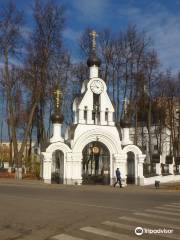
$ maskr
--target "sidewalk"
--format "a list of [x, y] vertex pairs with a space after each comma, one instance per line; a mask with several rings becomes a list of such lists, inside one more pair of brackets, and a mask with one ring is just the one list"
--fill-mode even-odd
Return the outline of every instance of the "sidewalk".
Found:
[[119, 191], [124, 192], [150, 192], [154, 191], [163, 192], [167, 192], [176, 191], [180, 190], [180, 183], [172, 183], [160, 184], [160, 188], [156, 190], [154, 185], [144, 186], [138, 186], [129, 184], [127, 187], [123, 188], [115, 187], [108, 185], [73, 185], [53, 184], [46, 184], [41, 180], [28, 180], [24, 179], [20, 180], [15, 179], [1, 178], [0, 181], [0, 185], [15, 186], [21, 186], [32, 187], [54, 189], [64, 189], [71, 190], [69, 189], [80, 191], [90, 191], [115, 192]]

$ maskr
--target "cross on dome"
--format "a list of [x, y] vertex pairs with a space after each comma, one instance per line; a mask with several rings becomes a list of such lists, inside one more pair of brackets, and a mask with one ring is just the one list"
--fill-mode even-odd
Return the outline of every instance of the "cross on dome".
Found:
[[89, 33], [90, 37], [92, 37], [91, 41], [92, 40], [92, 42], [91, 42], [92, 44], [92, 50], [95, 50], [96, 48], [96, 37], [99, 35], [96, 33], [97, 32], [93, 30]]
[[96, 37], [98, 36], [96, 32], [97, 31], [92, 30], [89, 34], [90, 38], [90, 50], [89, 54], [90, 54], [88, 59], [87, 62], [88, 67], [94, 66], [99, 67], [101, 63], [101, 60], [97, 57], [96, 52]]
[[55, 107], [58, 109], [60, 106], [60, 101], [62, 94], [61, 90], [58, 88], [54, 91], [54, 92]]
[[54, 112], [51, 116], [52, 123], [59, 123], [59, 124], [63, 122], [63, 115], [61, 113], [61, 108], [60, 104], [61, 106], [62, 93], [59, 87], [57, 87], [53, 92], [54, 109]]

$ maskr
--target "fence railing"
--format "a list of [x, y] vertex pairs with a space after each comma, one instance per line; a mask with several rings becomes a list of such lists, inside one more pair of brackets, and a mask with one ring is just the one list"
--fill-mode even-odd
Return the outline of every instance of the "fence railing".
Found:
[[169, 171], [169, 164], [161, 164], [161, 174], [164, 175], [169, 175], [170, 174]]
[[156, 163], [144, 163], [143, 166], [143, 173], [144, 177], [150, 177], [158, 175], [156, 173]]
[[180, 165], [173, 165], [173, 170], [175, 175], [180, 174]]

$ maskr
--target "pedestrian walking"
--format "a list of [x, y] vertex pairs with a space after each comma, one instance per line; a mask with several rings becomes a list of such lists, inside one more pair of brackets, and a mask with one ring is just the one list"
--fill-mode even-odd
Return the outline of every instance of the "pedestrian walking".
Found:
[[119, 168], [117, 168], [116, 171], [116, 179], [117, 179], [115, 183], [114, 184], [114, 188], [118, 182], [121, 189], [122, 187], [121, 178], [121, 174]]

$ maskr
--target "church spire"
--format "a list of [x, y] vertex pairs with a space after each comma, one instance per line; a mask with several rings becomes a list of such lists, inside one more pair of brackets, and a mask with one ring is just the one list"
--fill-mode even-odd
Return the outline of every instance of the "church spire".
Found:
[[100, 67], [101, 63], [101, 61], [96, 55], [96, 40], [97, 34], [94, 30], [89, 33], [90, 37], [90, 55], [87, 61], [87, 63], [88, 67], [97, 66], [95, 67]]

